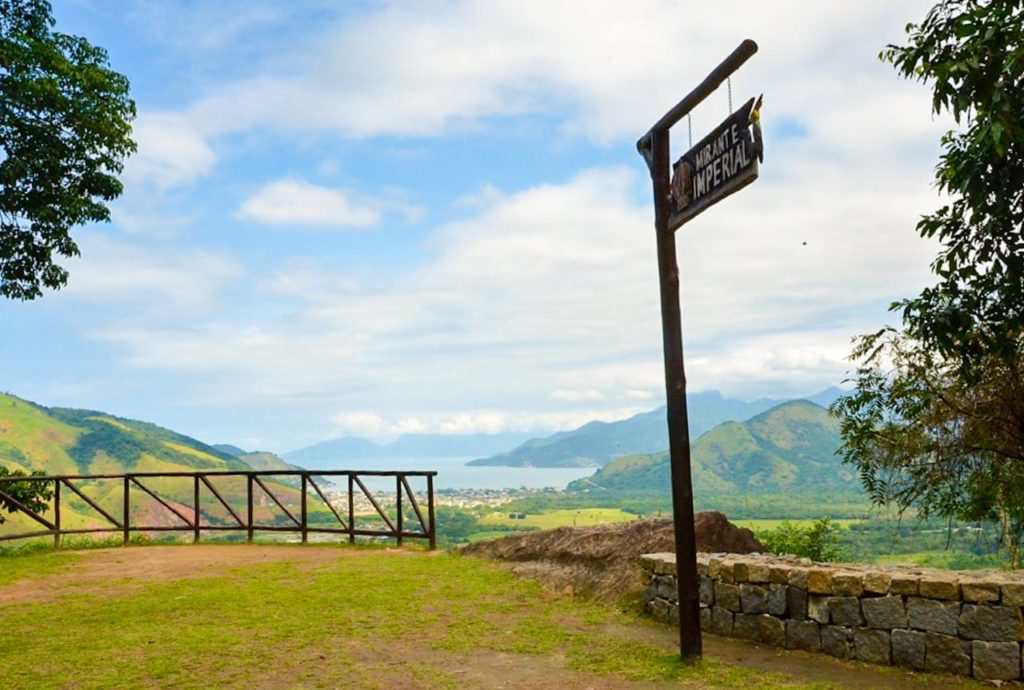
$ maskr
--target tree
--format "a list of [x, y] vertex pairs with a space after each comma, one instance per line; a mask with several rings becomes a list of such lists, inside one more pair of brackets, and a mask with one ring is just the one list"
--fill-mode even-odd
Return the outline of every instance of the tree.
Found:
[[[49, 501], [53, 496], [50, 482], [34, 481], [25, 481], [23, 482], [0, 482], [0, 491], [24, 505], [31, 510], [38, 513], [45, 511]], [[12, 513], [19, 511], [17, 507], [3, 496], [0, 496], [0, 509]], [[0, 465], [0, 477], [11, 476], [26, 476], [24, 472], [18, 471], [10, 471]], [[0, 525], [6, 521], [5, 517], [0, 512]], [[43, 473], [37, 472], [32, 476], [39, 476]]]
[[781, 555], [792, 555], [809, 558], [817, 562], [837, 561], [841, 554], [838, 546], [840, 539], [838, 529], [832, 524], [830, 519], [825, 517], [805, 526], [784, 519], [777, 528], [759, 533], [757, 537], [770, 552]]
[[924, 518], [933, 515], [975, 522], [988, 521], [997, 523], [1012, 568], [1020, 567], [1021, 538], [1024, 531], [1024, 371], [1019, 350], [1014, 358], [995, 354], [974, 361], [972, 378], [967, 381], [957, 360], [942, 357], [896, 329], [888, 328], [859, 339], [852, 356], [862, 362], [857, 372], [857, 390], [834, 403], [833, 410], [839, 414], [844, 460], [857, 466], [863, 483], [875, 504], [894, 504], [902, 511], [914, 506]]
[[906, 329], [926, 347], [958, 362], [968, 380], [979, 361], [989, 361], [989, 354], [1014, 356], [1024, 325], [1024, 120], [1024, 0], [945, 0], [932, 9], [921, 26], [907, 25], [911, 43], [906, 47], [890, 46], [881, 54], [905, 77], [933, 83], [933, 111], [951, 114], [960, 129], [948, 132], [942, 139], [944, 152], [936, 169], [937, 188], [951, 197], [950, 203], [922, 218], [917, 227], [921, 236], [939, 239], [943, 247], [931, 267], [940, 280], [937, 285], [900, 304]]
[[110, 213], [106, 204], [121, 194], [123, 186], [115, 176], [123, 170], [123, 160], [137, 148], [130, 137], [136, 104], [128, 97], [129, 83], [126, 77], [108, 68], [107, 52], [83, 38], [56, 32], [49, 2], [45, 0], [0, 0], [0, 142], [4, 151], [0, 166], [0, 296], [27, 301], [41, 296], [43, 287], [58, 289], [67, 283], [68, 272], [54, 262], [55, 256], [74, 257], [80, 253], [69, 233], [71, 227], [89, 222], [109, 221]]
[[862, 481], [875, 502], [953, 519], [997, 521], [1013, 568], [1020, 565], [1021, 534], [1024, 524], [1024, 174], [1024, 0], [942, 0], [919, 25], [907, 25], [908, 46], [890, 46], [880, 54], [903, 76], [932, 84], [934, 113], [950, 113], [958, 128], [942, 136], [943, 153], [936, 169], [936, 184], [950, 201], [916, 225], [920, 236], [939, 240], [941, 249], [931, 268], [939, 281], [916, 297], [891, 305], [902, 317], [902, 329], [888, 328], [856, 339], [851, 359], [858, 362], [855, 391], [834, 403], [833, 410], [840, 416], [843, 460], [858, 467]]

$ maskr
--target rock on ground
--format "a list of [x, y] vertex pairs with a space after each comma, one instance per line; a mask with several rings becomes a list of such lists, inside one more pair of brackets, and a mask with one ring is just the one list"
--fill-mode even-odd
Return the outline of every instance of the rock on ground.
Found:
[[[667, 519], [646, 519], [584, 528], [563, 527], [555, 529], [515, 534], [506, 537], [473, 543], [462, 548], [462, 554], [513, 562], [513, 571], [526, 576], [537, 577], [556, 590], [585, 593], [607, 601], [617, 601], [638, 596], [647, 584], [637, 563], [639, 556], [646, 553], [675, 551], [673, 523]], [[757, 553], [765, 550], [749, 529], [735, 527], [721, 512], [706, 511], [695, 514], [696, 539], [698, 551], [728, 553]]]

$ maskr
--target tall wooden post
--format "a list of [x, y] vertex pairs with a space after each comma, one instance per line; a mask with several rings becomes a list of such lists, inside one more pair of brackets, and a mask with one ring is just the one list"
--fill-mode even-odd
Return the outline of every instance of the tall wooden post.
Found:
[[702, 642], [699, 611], [699, 583], [696, 565], [696, 545], [685, 373], [684, 367], [678, 266], [674, 229], [671, 224], [672, 204], [670, 189], [670, 128], [710, 94], [757, 51], [757, 44], [747, 39], [700, 84], [655, 124], [636, 144], [647, 163], [652, 177], [659, 274], [663, 345], [674, 521], [680, 631], [680, 655], [686, 659], [702, 655]]

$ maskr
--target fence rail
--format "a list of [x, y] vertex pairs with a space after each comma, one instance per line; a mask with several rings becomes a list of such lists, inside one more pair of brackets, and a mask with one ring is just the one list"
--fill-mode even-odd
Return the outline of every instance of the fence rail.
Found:
[[[235, 471], [147, 472], [116, 474], [0, 477], [0, 500], [46, 529], [23, 533], [0, 535], [0, 541], [52, 536], [56, 548], [60, 548], [62, 536], [113, 532], [122, 534], [126, 544], [133, 532], [192, 532], [194, 542], [199, 542], [203, 531], [244, 531], [250, 543], [256, 531], [297, 532], [305, 544], [310, 533], [347, 535], [351, 543], [359, 536], [394, 538], [401, 545], [406, 538], [428, 540], [430, 549], [436, 549], [436, 526], [433, 485], [435, 471]], [[62, 528], [62, 495], [64, 488], [79, 499], [106, 524], [99, 527]], [[141, 525], [132, 523], [132, 489], [145, 494], [181, 525]], [[9, 493], [11, 484], [52, 483], [52, 493], [45, 510], [37, 511], [25, 505]], [[82, 489], [81, 482], [119, 482], [121, 490], [120, 515], [115, 515]], [[390, 514], [362, 480], [368, 478], [395, 478], [395, 512]], [[191, 504], [152, 489], [153, 479], [192, 479]], [[255, 521], [256, 495], [265, 495], [280, 510], [286, 524], [262, 524]], [[217, 481], [232, 477], [245, 479], [245, 507], [234, 506], [217, 487]], [[341, 512], [331, 503], [317, 479], [329, 477], [344, 478], [345, 506]], [[356, 499], [364, 497], [374, 511], [372, 518], [382, 521], [384, 529], [357, 527]], [[202, 499], [205, 492], [225, 511], [224, 524], [203, 523]], [[309, 522], [310, 506], [324, 505], [334, 519], [329, 527]], [[409, 478], [424, 478], [426, 482], [426, 516], [409, 482]], [[280, 498], [284, 491], [299, 491], [298, 516]], [[269, 486], [265, 480], [298, 479], [297, 486]]]

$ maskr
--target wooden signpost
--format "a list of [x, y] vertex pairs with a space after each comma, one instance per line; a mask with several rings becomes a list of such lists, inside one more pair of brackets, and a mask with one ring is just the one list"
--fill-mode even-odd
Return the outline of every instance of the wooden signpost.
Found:
[[638, 150], [647, 162], [653, 182], [661, 303], [676, 554], [680, 632], [680, 653], [683, 658], [699, 657], [702, 651], [691, 466], [680, 308], [679, 279], [674, 231], [709, 207], [755, 180], [758, 175], [758, 164], [763, 157], [763, 142], [759, 120], [761, 99], [751, 99], [688, 151], [673, 165], [670, 178], [670, 128], [721, 85], [758, 50], [755, 41], [746, 40], [688, 95], [660, 119], [637, 143]]

